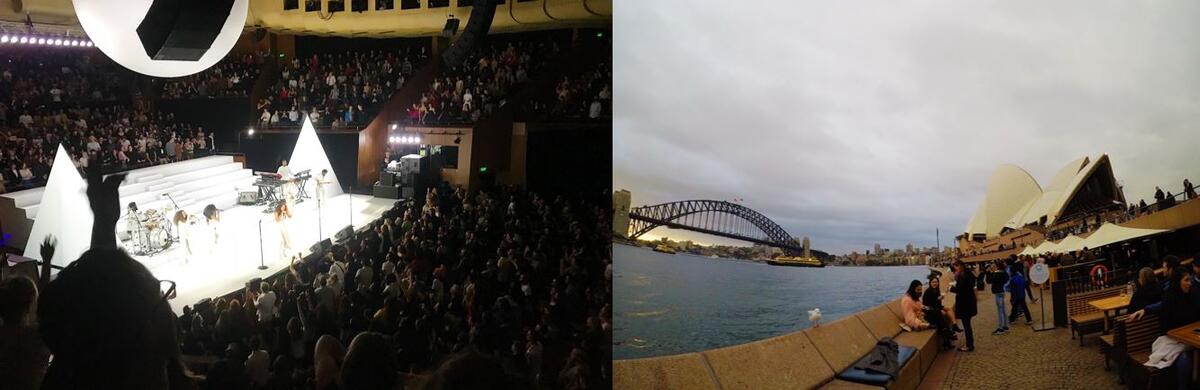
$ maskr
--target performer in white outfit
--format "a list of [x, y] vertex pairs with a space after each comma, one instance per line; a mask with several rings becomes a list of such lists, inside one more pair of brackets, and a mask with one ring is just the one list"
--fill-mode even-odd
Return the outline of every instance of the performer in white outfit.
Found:
[[328, 179], [328, 169], [322, 169], [319, 175], [316, 179], [315, 184], [315, 193], [318, 201], [323, 201], [325, 197], [325, 186], [332, 182]]
[[287, 160], [282, 160], [279, 168], [277, 169], [277, 173], [285, 183], [281, 188], [283, 198], [287, 200], [290, 203], [294, 203], [294, 199], [296, 192], [295, 185], [292, 181], [294, 177], [290, 168]]
[[291, 253], [292, 248], [288, 226], [290, 220], [292, 216], [290, 210], [286, 202], [281, 202], [276, 206], [275, 217], [280, 234], [280, 258], [286, 261]]
[[204, 238], [208, 247], [207, 254], [211, 255], [219, 242], [219, 232], [220, 214], [221, 210], [217, 208], [212, 203], [204, 207], [203, 214], [205, 218], [204, 224], [205, 230]]

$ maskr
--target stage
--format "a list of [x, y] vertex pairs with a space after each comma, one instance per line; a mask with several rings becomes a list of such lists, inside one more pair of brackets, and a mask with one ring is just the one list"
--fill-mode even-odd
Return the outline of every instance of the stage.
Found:
[[[192, 305], [206, 297], [217, 297], [244, 287], [247, 281], [256, 277], [267, 277], [290, 266], [290, 258], [281, 254], [281, 233], [272, 213], [262, 213], [263, 206], [236, 206], [222, 211], [217, 230], [218, 236], [216, 246], [193, 243], [191, 256], [183, 242], [174, 243], [165, 251], [149, 256], [133, 256], [149, 268], [159, 280], [170, 280], [176, 283], [177, 295], [169, 304], [179, 314], [185, 305]], [[356, 230], [379, 218], [383, 212], [391, 208], [396, 200], [376, 198], [368, 196], [343, 194], [321, 202], [320, 234], [318, 234], [318, 204], [311, 198], [293, 207], [293, 219], [286, 224], [292, 243], [291, 253], [310, 254], [309, 247], [326, 237], [332, 239], [337, 231], [352, 224]], [[259, 271], [260, 259], [267, 269]]]
[[[212, 156], [129, 171], [120, 189], [123, 216], [116, 226], [116, 234], [127, 251], [151, 270], [158, 279], [176, 281], [176, 298], [169, 302], [176, 313], [203, 298], [220, 296], [243, 287], [251, 278], [268, 276], [288, 267], [291, 258], [280, 254], [281, 233], [272, 213], [264, 213], [265, 205], [237, 205], [238, 191], [252, 190], [255, 176], [230, 156]], [[66, 266], [88, 248], [91, 226], [91, 211], [83, 191], [84, 183], [65, 156], [65, 166], [60, 167], [57, 160], [51, 174], [51, 183], [44, 187], [0, 195], [0, 217], [6, 232], [12, 232], [13, 246], [25, 246], [24, 257], [39, 259], [37, 246], [46, 235], [56, 236], [59, 244], [53, 264]], [[293, 217], [287, 224], [292, 243], [291, 252], [307, 255], [311, 246], [325, 238], [333, 238], [337, 231], [351, 224], [357, 229], [377, 219], [398, 200], [339, 193], [321, 202], [320, 235], [318, 231], [318, 202], [311, 198], [295, 204], [292, 211]], [[215, 244], [202, 244], [204, 234], [181, 232], [194, 241], [190, 256], [185, 240], [173, 241], [166, 250], [147, 256], [136, 254], [136, 246], [129, 240], [128, 207], [129, 202], [136, 202], [140, 210], [158, 209], [161, 215], [171, 215], [177, 209], [200, 218], [204, 207], [211, 204], [222, 210]], [[311, 197], [316, 195], [311, 179], [306, 186]], [[261, 260], [267, 270], [257, 270]], [[169, 225], [169, 217], [159, 223]]]

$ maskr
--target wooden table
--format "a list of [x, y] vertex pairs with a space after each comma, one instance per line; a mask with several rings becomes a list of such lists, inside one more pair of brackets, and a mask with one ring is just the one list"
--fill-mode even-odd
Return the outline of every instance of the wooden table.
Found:
[[[1194, 348], [1191, 353], [1197, 353], [1200, 349], [1200, 333], [1193, 332], [1193, 329], [1200, 328], [1200, 321], [1198, 321], [1181, 327], [1169, 330], [1167, 333], [1168, 336], [1182, 343], [1190, 346]], [[1193, 369], [1193, 379], [1197, 377], [1200, 373]], [[1194, 365], [1200, 365], [1200, 361], [1193, 359]]]
[[1193, 332], [1193, 329], [1200, 328], [1200, 321], [1199, 321], [1177, 328], [1169, 330], [1166, 334], [1170, 337], [1194, 348], [1200, 348], [1200, 333]]
[[1123, 295], [1118, 295], [1112, 297], [1104, 298], [1087, 302], [1091, 305], [1091, 306], [1103, 312], [1104, 316], [1104, 332], [1107, 334], [1110, 328], [1110, 317], [1109, 312], [1116, 312], [1129, 306], [1131, 298], [1131, 296]]

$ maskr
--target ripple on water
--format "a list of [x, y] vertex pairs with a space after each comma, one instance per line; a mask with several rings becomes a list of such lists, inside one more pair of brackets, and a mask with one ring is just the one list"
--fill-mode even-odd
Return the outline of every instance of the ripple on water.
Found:
[[671, 311], [668, 307], [663, 309], [646, 311], [634, 312], [626, 312], [625, 315], [629, 317], [636, 317], [640, 318], [651, 317], [656, 317], [661, 316], [670, 312]]

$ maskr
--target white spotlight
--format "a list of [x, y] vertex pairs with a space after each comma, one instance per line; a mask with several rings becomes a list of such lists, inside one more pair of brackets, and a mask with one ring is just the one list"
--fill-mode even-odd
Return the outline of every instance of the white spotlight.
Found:
[[7, 35], [2, 35], [4, 36], [0, 36], [0, 43], [7, 43], [10, 41], [10, 37]]
[[55, 39], [55, 40], [54, 44], [57, 46], [62, 46], [63, 44], [63, 40], [61, 39]]
[[395, 130], [397, 128], [397, 124], [393, 124], [395, 123], [391, 124], [390, 128], [391, 130]]
[[253, 136], [255, 133], [255, 129], [253, 128], [249, 128], [247, 133], [248, 133], [249, 136]]
[[46, 44], [47, 41], [46, 38], [38, 38], [37, 44], [42, 44], [42, 45]]
[[23, 37], [20, 37], [19, 43], [24, 44], [28, 42], [28, 37], [21, 36]]

